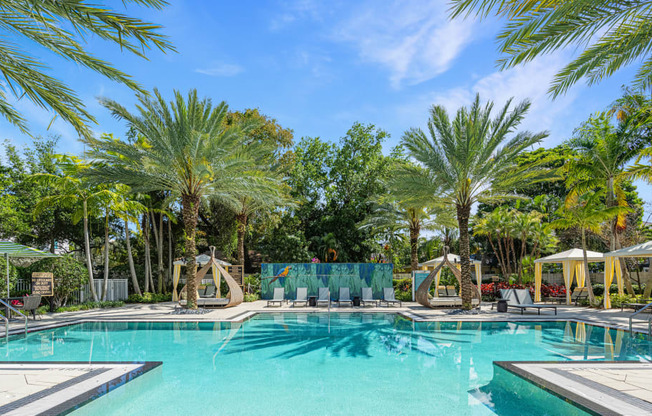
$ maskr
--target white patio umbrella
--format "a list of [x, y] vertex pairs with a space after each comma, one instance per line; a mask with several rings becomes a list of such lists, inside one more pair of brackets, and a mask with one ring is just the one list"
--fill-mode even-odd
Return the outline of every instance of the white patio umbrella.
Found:
[[23, 245], [7, 241], [0, 241], [0, 255], [4, 256], [6, 261], [6, 273], [7, 293], [7, 297], [10, 297], [9, 280], [9, 258], [27, 258], [50, 257], [59, 257], [58, 255], [43, 251]]

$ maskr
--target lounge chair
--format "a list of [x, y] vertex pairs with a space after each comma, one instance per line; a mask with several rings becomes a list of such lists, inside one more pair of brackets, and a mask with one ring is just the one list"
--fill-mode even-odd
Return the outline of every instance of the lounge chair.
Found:
[[368, 302], [369, 303], [373, 304], [373, 306], [378, 306], [378, 300], [374, 299], [373, 298], [373, 293], [372, 288], [368, 287], [363, 287], [361, 290], [361, 305], [366, 306]]
[[353, 307], [353, 301], [351, 300], [350, 293], [350, 289], [347, 287], [340, 287], [339, 289], [338, 306], [341, 306], [342, 303], [348, 304]]
[[296, 289], [296, 298], [292, 302], [294, 308], [298, 303], [303, 303], [305, 307], [306, 306], [308, 305], [308, 299], [307, 290], [309, 290], [305, 287], [300, 287]]
[[272, 304], [277, 303], [279, 307], [282, 306], [282, 301], [283, 303], [285, 295], [284, 288], [282, 287], [275, 287], [274, 290], [273, 295], [273, 299], [269, 300], [268, 301], [267, 306], [271, 306]]
[[216, 296], [216, 286], [212, 285], [208, 286], [206, 286], [205, 290], [204, 288], [204, 293], [199, 296], [202, 298], [215, 298]]
[[320, 287], [318, 291], [318, 293], [317, 306], [324, 305], [330, 306], [330, 293], [329, 288], [324, 287]]
[[[35, 321], [36, 319], [36, 311], [40, 305], [41, 299], [41, 295], [39, 294], [28, 296], [24, 296], [22, 301], [23, 305], [19, 308], [28, 313], [29, 315], [30, 311]], [[40, 315], [38, 319], [41, 319]]]
[[439, 297], [447, 297], [448, 295], [446, 290], [446, 286], [438, 286], [437, 291], [438, 298]]
[[383, 302], [384, 302], [388, 307], [390, 303], [393, 304], [397, 304], [402, 307], [402, 303], [401, 301], [396, 299], [395, 297], [395, 293], [393, 288], [383, 288], [383, 299], [379, 302], [381, 306]]
[[[557, 314], [557, 306], [551, 305], [534, 304], [530, 296], [528, 289], [501, 289], [501, 298], [507, 301], [507, 307], [510, 308], [519, 309], [522, 315], [526, 309], [537, 309], [538, 314], [540, 315], [541, 309], [553, 309], [556, 316]], [[493, 308], [496, 303], [491, 305], [493, 310]]]

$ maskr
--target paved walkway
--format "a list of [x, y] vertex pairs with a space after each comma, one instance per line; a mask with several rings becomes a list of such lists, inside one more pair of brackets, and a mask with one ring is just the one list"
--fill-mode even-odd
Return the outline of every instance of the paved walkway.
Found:
[[652, 372], [652, 363], [627, 362], [499, 362], [493, 363], [531, 382], [540, 387], [569, 400], [581, 408], [602, 415], [619, 415], [642, 416], [652, 414], [652, 385], [650, 381]]
[[[74, 323], [81, 321], [111, 320], [130, 321], [241, 321], [258, 313], [275, 312], [327, 312], [327, 307], [292, 307], [289, 303], [279, 307], [267, 307], [267, 301], [244, 302], [236, 307], [224, 309], [210, 309], [208, 313], [200, 314], [174, 314], [175, 304], [171, 302], [155, 304], [132, 304], [119, 308], [50, 314], [43, 316], [41, 320], [29, 321], [30, 330]], [[428, 309], [414, 302], [404, 302], [402, 307], [331, 307], [331, 312], [400, 313], [416, 321], [524, 321], [577, 320], [592, 324], [628, 330], [628, 319], [632, 311], [621, 312], [620, 309], [600, 310], [583, 307], [567, 306], [559, 306], [557, 315], [544, 309], [539, 316], [535, 310], [526, 311], [523, 315], [518, 311], [511, 311], [507, 313], [500, 313], [491, 309], [488, 303], [482, 305], [479, 313], [469, 314], [460, 314], [454, 309]], [[10, 334], [21, 332], [24, 326], [24, 321], [13, 320], [10, 326]], [[647, 322], [643, 320], [635, 320], [634, 329], [641, 332], [647, 331]], [[0, 329], [0, 336], [4, 334], [4, 324]], [[642, 318], [648, 318], [646, 313]]]

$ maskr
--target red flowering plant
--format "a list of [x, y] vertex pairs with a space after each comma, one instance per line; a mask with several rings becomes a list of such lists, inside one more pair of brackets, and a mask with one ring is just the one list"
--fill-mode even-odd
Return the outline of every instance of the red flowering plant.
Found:
[[[506, 282], [498, 282], [496, 283], [481, 284], [481, 291], [483, 300], [490, 301], [495, 300], [496, 297], [499, 297], [499, 289], [528, 289], [533, 299], [535, 290], [534, 285], [528, 285], [510, 284]], [[563, 285], [548, 285], [542, 284], [541, 289], [541, 294], [542, 298], [549, 297], [565, 296], [566, 290]]]

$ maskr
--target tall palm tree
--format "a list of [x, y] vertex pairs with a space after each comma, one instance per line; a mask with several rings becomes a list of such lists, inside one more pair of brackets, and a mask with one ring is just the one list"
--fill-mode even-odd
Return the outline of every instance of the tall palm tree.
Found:
[[101, 103], [112, 112], [115, 117], [126, 120], [130, 129], [139, 135], [138, 143], [132, 143], [104, 138], [84, 140], [89, 147], [88, 158], [94, 162], [89, 174], [94, 180], [124, 184], [131, 187], [134, 192], [169, 191], [180, 198], [185, 237], [187, 304], [189, 308], [196, 308], [195, 263], [196, 250], [195, 239], [199, 205], [202, 198], [209, 193], [214, 197], [235, 188], [245, 191], [255, 180], [249, 173], [252, 163], [268, 149], [258, 144], [243, 145], [243, 133], [248, 127], [243, 124], [236, 126], [225, 126], [224, 118], [229, 108], [224, 101], [215, 106], [209, 98], [200, 99], [196, 90], [191, 90], [185, 97], [178, 91], [174, 91], [174, 99], [168, 103], [155, 88], [153, 96], [137, 95], [139, 105], [133, 114], [117, 102], [107, 99], [101, 99]]
[[445, 227], [452, 228], [456, 226], [454, 218], [446, 208], [441, 200], [434, 199], [431, 194], [421, 198], [408, 192], [409, 186], [405, 186], [405, 182], [410, 183], [414, 175], [422, 174], [423, 168], [409, 163], [397, 162], [391, 177], [387, 182], [387, 194], [381, 196], [374, 206], [370, 215], [358, 225], [361, 229], [378, 230], [385, 230], [389, 229], [400, 230], [408, 233], [410, 246], [410, 266], [413, 271], [418, 269], [419, 255], [418, 257], [419, 237], [422, 230], [436, 230]]
[[[569, 145], [577, 152], [577, 156], [569, 161], [565, 166], [571, 190], [569, 198], [600, 188], [606, 189], [606, 203], [607, 209], [615, 206], [628, 207], [623, 186], [631, 180], [631, 174], [626, 170], [626, 166], [640, 153], [642, 143], [638, 139], [636, 123], [633, 118], [622, 120], [615, 128], [606, 113], [602, 113], [590, 119], [579, 129], [575, 137], [569, 140]], [[616, 250], [621, 248], [619, 234], [626, 226], [626, 210], [622, 210], [610, 223], [610, 250]], [[629, 294], [634, 294], [628, 274], [625, 280]]]
[[[629, 211], [627, 207], [618, 206], [606, 207], [603, 201], [606, 192], [601, 192], [590, 192], [582, 194], [573, 194], [567, 199], [565, 204], [560, 213], [562, 217], [552, 223], [553, 227], [561, 229], [576, 228], [580, 229], [583, 254], [583, 259], [586, 285], [589, 293], [589, 300], [591, 304], [595, 304], [595, 299], [589, 272], [586, 248], [586, 231], [597, 233], [601, 231], [602, 225], [621, 213]], [[605, 288], [605, 295], [608, 295], [609, 288]]]
[[461, 278], [461, 292], [464, 310], [472, 308], [473, 285], [471, 279], [469, 224], [472, 205], [479, 201], [490, 201], [513, 196], [520, 187], [546, 178], [547, 172], [537, 165], [518, 166], [515, 161], [518, 155], [547, 136], [546, 132], [534, 134], [527, 132], [517, 133], [510, 137], [531, 105], [527, 100], [518, 104], [510, 112], [511, 100], [492, 118], [493, 102], [482, 105], [478, 94], [470, 107], [461, 107], [452, 121], [443, 106], [433, 106], [430, 112], [431, 116], [428, 122], [428, 135], [419, 128], [406, 131], [402, 141], [409, 154], [424, 168], [422, 173], [414, 176], [404, 184], [415, 195], [430, 195], [434, 198], [440, 198], [456, 211], [460, 236]]
[[[24, 96], [40, 107], [53, 110], [54, 114], [72, 125], [80, 135], [90, 137], [91, 131], [88, 124], [96, 120], [87, 112], [85, 104], [62, 80], [47, 74], [44, 70], [50, 66], [41, 59], [23, 51], [25, 44], [35, 44], [59, 56], [136, 90], [140, 90], [139, 86], [132, 78], [109, 63], [94, 56], [84, 47], [85, 39], [89, 34], [120, 47], [121, 51], [126, 51], [145, 58], [145, 51], [153, 47], [163, 51], [174, 50], [165, 37], [159, 33], [160, 26], [127, 15], [113, 9], [107, 5], [93, 4], [83, 1], [21, 0], [3, 0], [0, 11], [0, 24], [3, 41], [0, 45], [0, 71], [5, 82], [1, 89], [18, 99]], [[0, 114], [23, 131], [27, 131], [27, 122], [5, 93], [0, 93]], [[143, 8], [162, 9], [166, 4], [165, 0], [139, 0], [122, 3], [136, 3]]]
[[54, 187], [60, 191], [56, 194], [44, 197], [35, 206], [34, 215], [37, 215], [49, 206], [61, 206], [72, 207], [76, 209], [72, 218], [75, 224], [83, 219], [83, 226], [86, 262], [89, 275], [89, 285], [93, 299], [96, 303], [99, 299], [94, 283], [94, 276], [90, 243], [89, 224], [89, 217], [99, 215], [107, 201], [114, 197], [111, 191], [105, 186], [93, 184], [83, 178], [84, 173], [89, 170], [89, 165], [76, 157], [64, 155], [56, 157], [59, 170], [57, 174], [39, 173], [32, 175], [35, 181]]
[[508, 68], [531, 61], [537, 57], [570, 46], [578, 47], [582, 52], [557, 73], [549, 92], [554, 96], [564, 93], [574, 84], [585, 77], [590, 85], [610, 76], [620, 69], [636, 61], [642, 61], [634, 80], [635, 86], [640, 89], [652, 85], [652, 60], [649, 45], [652, 41], [652, 32], [648, 29], [652, 21], [652, 11], [648, 1], [640, 0], [508, 0], [452, 0], [452, 18], [473, 14], [482, 18], [494, 14], [507, 19], [507, 24], [498, 37], [501, 51], [505, 56], [498, 61], [502, 69]]

